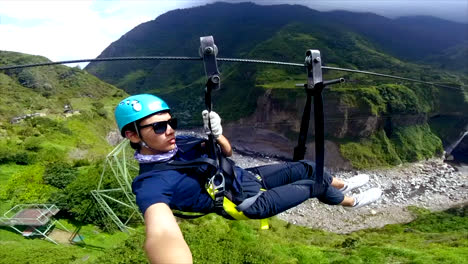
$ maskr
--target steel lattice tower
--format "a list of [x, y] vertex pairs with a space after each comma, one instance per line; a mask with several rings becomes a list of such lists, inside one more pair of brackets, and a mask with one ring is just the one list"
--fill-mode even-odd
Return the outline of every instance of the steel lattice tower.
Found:
[[[131, 171], [132, 172], [138, 173], [138, 167], [136, 162], [132, 157], [132, 151], [129, 147], [129, 140], [126, 139], [116, 146], [106, 157], [102, 174], [96, 190], [92, 190], [91, 193], [96, 200], [100, 207], [111, 219], [118, 227], [121, 231], [126, 232], [133, 229], [127, 225], [133, 219], [137, 218], [138, 221], [143, 221], [143, 218], [135, 202], [135, 197], [132, 192], [131, 185], [133, 179]], [[111, 170], [118, 187], [110, 189], [105, 189], [103, 183], [105, 178], [110, 176], [106, 172], [107, 168]], [[114, 210], [117, 209], [115, 206], [122, 206], [130, 209], [128, 214], [124, 216], [121, 214], [117, 215]]]

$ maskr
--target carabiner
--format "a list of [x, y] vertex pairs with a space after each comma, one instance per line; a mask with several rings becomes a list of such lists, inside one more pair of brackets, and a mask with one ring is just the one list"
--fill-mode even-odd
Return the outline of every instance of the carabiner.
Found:
[[[211, 186], [214, 193], [215, 194], [219, 192], [220, 191], [224, 191], [225, 189], [225, 179], [223, 174], [221, 174], [223, 173], [219, 171], [212, 177], [211, 177], [208, 183]], [[218, 181], [220, 181], [219, 185], [215, 183]]]

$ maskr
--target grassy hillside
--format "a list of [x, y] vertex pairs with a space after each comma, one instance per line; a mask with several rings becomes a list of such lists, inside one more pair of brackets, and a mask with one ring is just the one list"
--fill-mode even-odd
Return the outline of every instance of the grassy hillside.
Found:
[[[92, 200], [90, 190], [95, 189], [101, 173], [103, 160], [112, 148], [107, 139], [109, 132], [116, 130], [113, 112], [115, 105], [126, 96], [125, 92], [114, 87], [79, 69], [62, 66], [48, 66], [4, 71], [0, 73], [0, 150], [0, 208], [2, 212], [19, 203], [38, 203], [51, 202], [56, 203], [68, 213], [79, 218]], [[48, 61], [46, 58], [13, 52], [0, 51], [0, 65], [9, 65]]]
[[[467, 263], [467, 253], [468, 241], [466, 236], [468, 225], [466, 207], [461, 207], [442, 212], [431, 212], [416, 208], [410, 208], [417, 217], [415, 221], [407, 224], [389, 225], [380, 229], [363, 230], [345, 235], [336, 234], [293, 225], [277, 219], [270, 219], [270, 230], [259, 230], [257, 221], [229, 221], [215, 215], [210, 215], [194, 220], [182, 220], [180, 224], [193, 255], [194, 263], [379, 263]], [[0, 253], [0, 263], [28, 263], [32, 262], [51, 263], [147, 263], [142, 246], [144, 239], [143, 229], [139, 228], [129, 236], [121, 233], [107, 234], [91, 226], [84, 226], [83, 231], [86, 245], [81, 247], [66, 245], [57, 246], [45, 241], [37, 240], [27, 240], [5, 228], [0, 228], [0, 244], [3, 249]], [[70, 229], [72, 225], [64, 223]]]
[[[110, 148], [105, 139], [107, 133], [115, 127], [113, 119], [113, 109], [117, 102], [125, 96], [124, 92], [112, 86], [81, 70], [64, 66], [48, 66], [5, 71], [0, 73], [0, 114], [1, 152], [0, 159], [1, 163], [18, 162], [28, 164], [38, 162], [49, 162], [61, 159], [71, 160], [83, 158], [98, 158], [106, 154]], [[46, 61], [46, 58], [17, 53], [0, 51], [0, 65], [7, 65]], [[27, 157], [24, 161], [15, 160], [15, 155]]]

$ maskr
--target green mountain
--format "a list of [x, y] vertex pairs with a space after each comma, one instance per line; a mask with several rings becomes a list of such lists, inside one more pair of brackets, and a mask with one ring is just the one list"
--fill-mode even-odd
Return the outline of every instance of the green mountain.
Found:
[[[393, 20], [370, 13], [355, 13], [342, 11], [328, 12], [318, 12], [302, 6], [292, 5], [260, 6], [249, 3], [234, 4], [218, 3], [194, 8], [171, 11], [151, 21], [139, 25], [105, 49], [99, 57], [124, 56], [140, 56], [177, 55], [198, 56], [199, 36], [213, 35], [220, 49], [220, 57], [245, 57], [257, 45], [269, 39], [286, 26], [294, 23], [303, 25], [306, 33], [315, 32], [318, 39], [326, 38], [330, 41], [321, 43], [331, 49], [338, 49], [348, 44], [341, 41], [340, 36], [343, 32], [352, 32], [369, 41], [372, 49], [376, 49], [400, 58], [410, 58], [417, 60], [440, 53], [467, 40], [467, 25], [428, 17], [412, 17]], [[174, 84], [192, 82], [199, 73], [200, 68], [194, 73], [190, 63], [157, 62], [115, 63], [90, 63], [86, 69], [104, 80], [124, 88], [131, 93], [157, 88], [170, 83], [157, 84], [162, 79], [169, 78], [166, 73], [171, 73]], [[256, 57], [273, 57], [279, 60], [297, 58], [301, 61], [304, 50], [272, 50], [276, 56], [265, 54], [252, 54]], [[325, 62], [329, 64], [349, 60], [347, 55], [338, 60], [324, 53]], [[324, 48], [313, 43], [302, 40], [307, 48]], [[358, 65], [367, 69], [375, 68], [373, 64]]]
[[[194, 8], [171, 11], [153, 20], [142, 24], [127, 33], [103, 51], [100, 57], [135, 56], [198, 56], [199, 36], [213, 35], [219, 50], [218, 57], [257, 58], [301, 63], [306, 49], [320, 49], [324, 65], [367, 70], [442, 83], [450, 86], [459, 87], [468, 83], [463, 67], [455, 69], [451, 67], [442, 68], [436, 64], [420, 64], [421, 61], [432, 62], [430, 58], [449, 52], [452, 56], [444, 62], [464, 61], [463, 49], [466, 45], [466, 25], [428, 17], [401, 18], [394, 20], [368, 13], [337, 12], [320, 12], [296, 5], [259, 6], [251, 3], [232, 4], [217, 3]], [[328, 139], [339, 145], [341, 154], [351, 160], [354, 167], [395, 164], [427, 157], [441, 152], [440, 136], [448, 142], [460, 133], [452, 128], [467, 124], [465, 114], [468, 110], [466, 90], [444, 89], [357, 74], [325, 72], [325, 79], [344, 77], [350, 82], [343, 85], [335, 86], [325, 92], [326, 132]], [[219, 63], [222, 74], [222, 90], [214, 94], [215, 110], [236, 129], [227, 127], [226, 131], [232, 137], [237, 130], [254, 126], [279, 132], [294, 141], [297, 137], [304, 99], [304, 89], [295, 88], [295, 84], [305, 82], [306, 76], [302, 68], [233, 63]], [[202, 63], [186, 61], [135, 61], [110, 63], [104, 62], [91, 63], [85, 68], [88, 72], [131, 93], [149, 92], [160, 95], [168, 101], [185, 126], [200, 125], [199, 112], [204, 108], [203, 101], [204, 72]], [[428, 125], [431, 116], [449, 116], [450, 123], [436, 121], [432, 129]]]

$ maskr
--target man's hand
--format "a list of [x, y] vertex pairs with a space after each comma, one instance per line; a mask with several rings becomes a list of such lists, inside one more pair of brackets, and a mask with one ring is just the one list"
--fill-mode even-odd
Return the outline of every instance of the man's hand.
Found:
[[[205, 109], [202, 113], [203, 120], [205, 133], [209, 135], [211, 132], [216, 139], [221, 135], [222, 135], [223, 131], [221, 124], [221, 119], [219, 115], [215, 112], [213, 111], [209, 112]], [[211, 125], [211, 130], [210, 132], [209, 126], [209, 122]]]

